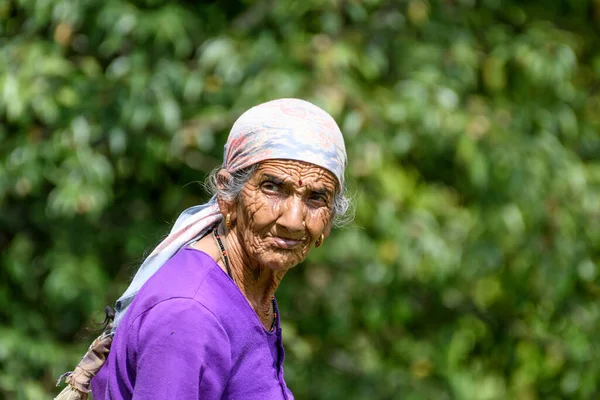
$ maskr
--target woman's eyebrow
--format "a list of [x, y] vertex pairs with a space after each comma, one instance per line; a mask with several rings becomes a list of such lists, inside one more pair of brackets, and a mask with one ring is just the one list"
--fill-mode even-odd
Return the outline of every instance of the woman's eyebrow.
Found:
[[284, 179], [277, 177], [273, 175], [267, 174], [263, 174], [261, 178], [262, 181], [271, 181], [277, 184], [281, 184], [284, 183]]
[[333, 195], [331, 191], [323, 187], [319, 187], [315, 188], [311, 188], [311, 193], [313, 194], [322, 195], [326, 197], [330, 197]]
[[[281, 185], [286, 183], [286, 181], [291, 184], [291, 178], [287, 179], [284, 179], [280, 177], [266, 173], [261, 175], [261, 182], [270, 181], [276, 184]], [[330, 197], [333, 196], [333, 192], [325, 187], [321, 186], [316, 186], [310, 185], [310, 193], [314, 194], [322, 195]]]

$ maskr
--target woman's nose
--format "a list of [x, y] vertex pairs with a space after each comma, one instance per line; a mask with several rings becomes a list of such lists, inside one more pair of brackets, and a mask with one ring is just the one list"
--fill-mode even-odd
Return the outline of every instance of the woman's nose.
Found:
[[303, 224], [306, 212], [305, 205], [301, 198], [297, 196], [290, 196], [287, 200], [277, 223], [291, 232], [302, 231], [305, 229]]

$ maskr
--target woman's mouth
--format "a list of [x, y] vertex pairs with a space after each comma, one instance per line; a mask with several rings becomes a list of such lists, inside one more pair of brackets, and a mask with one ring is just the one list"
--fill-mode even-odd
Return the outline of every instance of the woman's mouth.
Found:
[[279, 237], [273, 237], [276, 246], [285, 249], [291, 249], [295, 248], [299, 246], [303, 243], [302, 240], [285, 238]]

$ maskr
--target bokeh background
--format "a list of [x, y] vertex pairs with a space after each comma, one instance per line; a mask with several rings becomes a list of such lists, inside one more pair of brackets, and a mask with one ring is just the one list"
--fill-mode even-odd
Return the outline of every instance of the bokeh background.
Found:
[[56, 378], [77, 363], [104, 316], [102, 310], [121, 294], [142, 259], [167, 232], [181, 210], [208, 199], [201, 183], [208, 171], [220, 164], [227, 132], [237, 117], [250, 106], [279, 97], [303, 97], [333, 114], [345, 135], [350, 162], [347, 173], [357, 206], [354, 223], [336, 232], [286, 277], [278, 293], [284, 324], [287, 382], [298, 399], [517, 400], [600, 398], [600, 133], [600, 0], [248, 0], [244, 1], [88, 0], [0, 0], [0, 399], [51, 399]]

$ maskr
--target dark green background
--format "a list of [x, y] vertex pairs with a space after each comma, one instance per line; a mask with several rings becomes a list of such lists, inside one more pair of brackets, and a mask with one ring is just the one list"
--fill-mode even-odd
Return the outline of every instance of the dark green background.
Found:
[[600, 0], [461, 0], [429, 1], [276, 0], [242, 1], [0, 0], [0, 397], [10, 399], [51, 398], [55, 379], [76, 363], [94, 335], [87, 330], [103, 319], [102, 308], [119, 297], [141, 260], [166, 233], [181, 210], [208, 199], [199, 182], [220, 162], [227, 133], [234, 120], [248, 107], [277, 97], [301, 97], [320, 105], [334, 116], [345, 135], [350, 163], [347, 173], [357, 206], [355, 223], [334, 233], [308, 260], [288, 274], [278, 292], [284, 325], [287, 381], [298, 399], [483, 399], [594, 399], [600, 397], [600, 277]]

